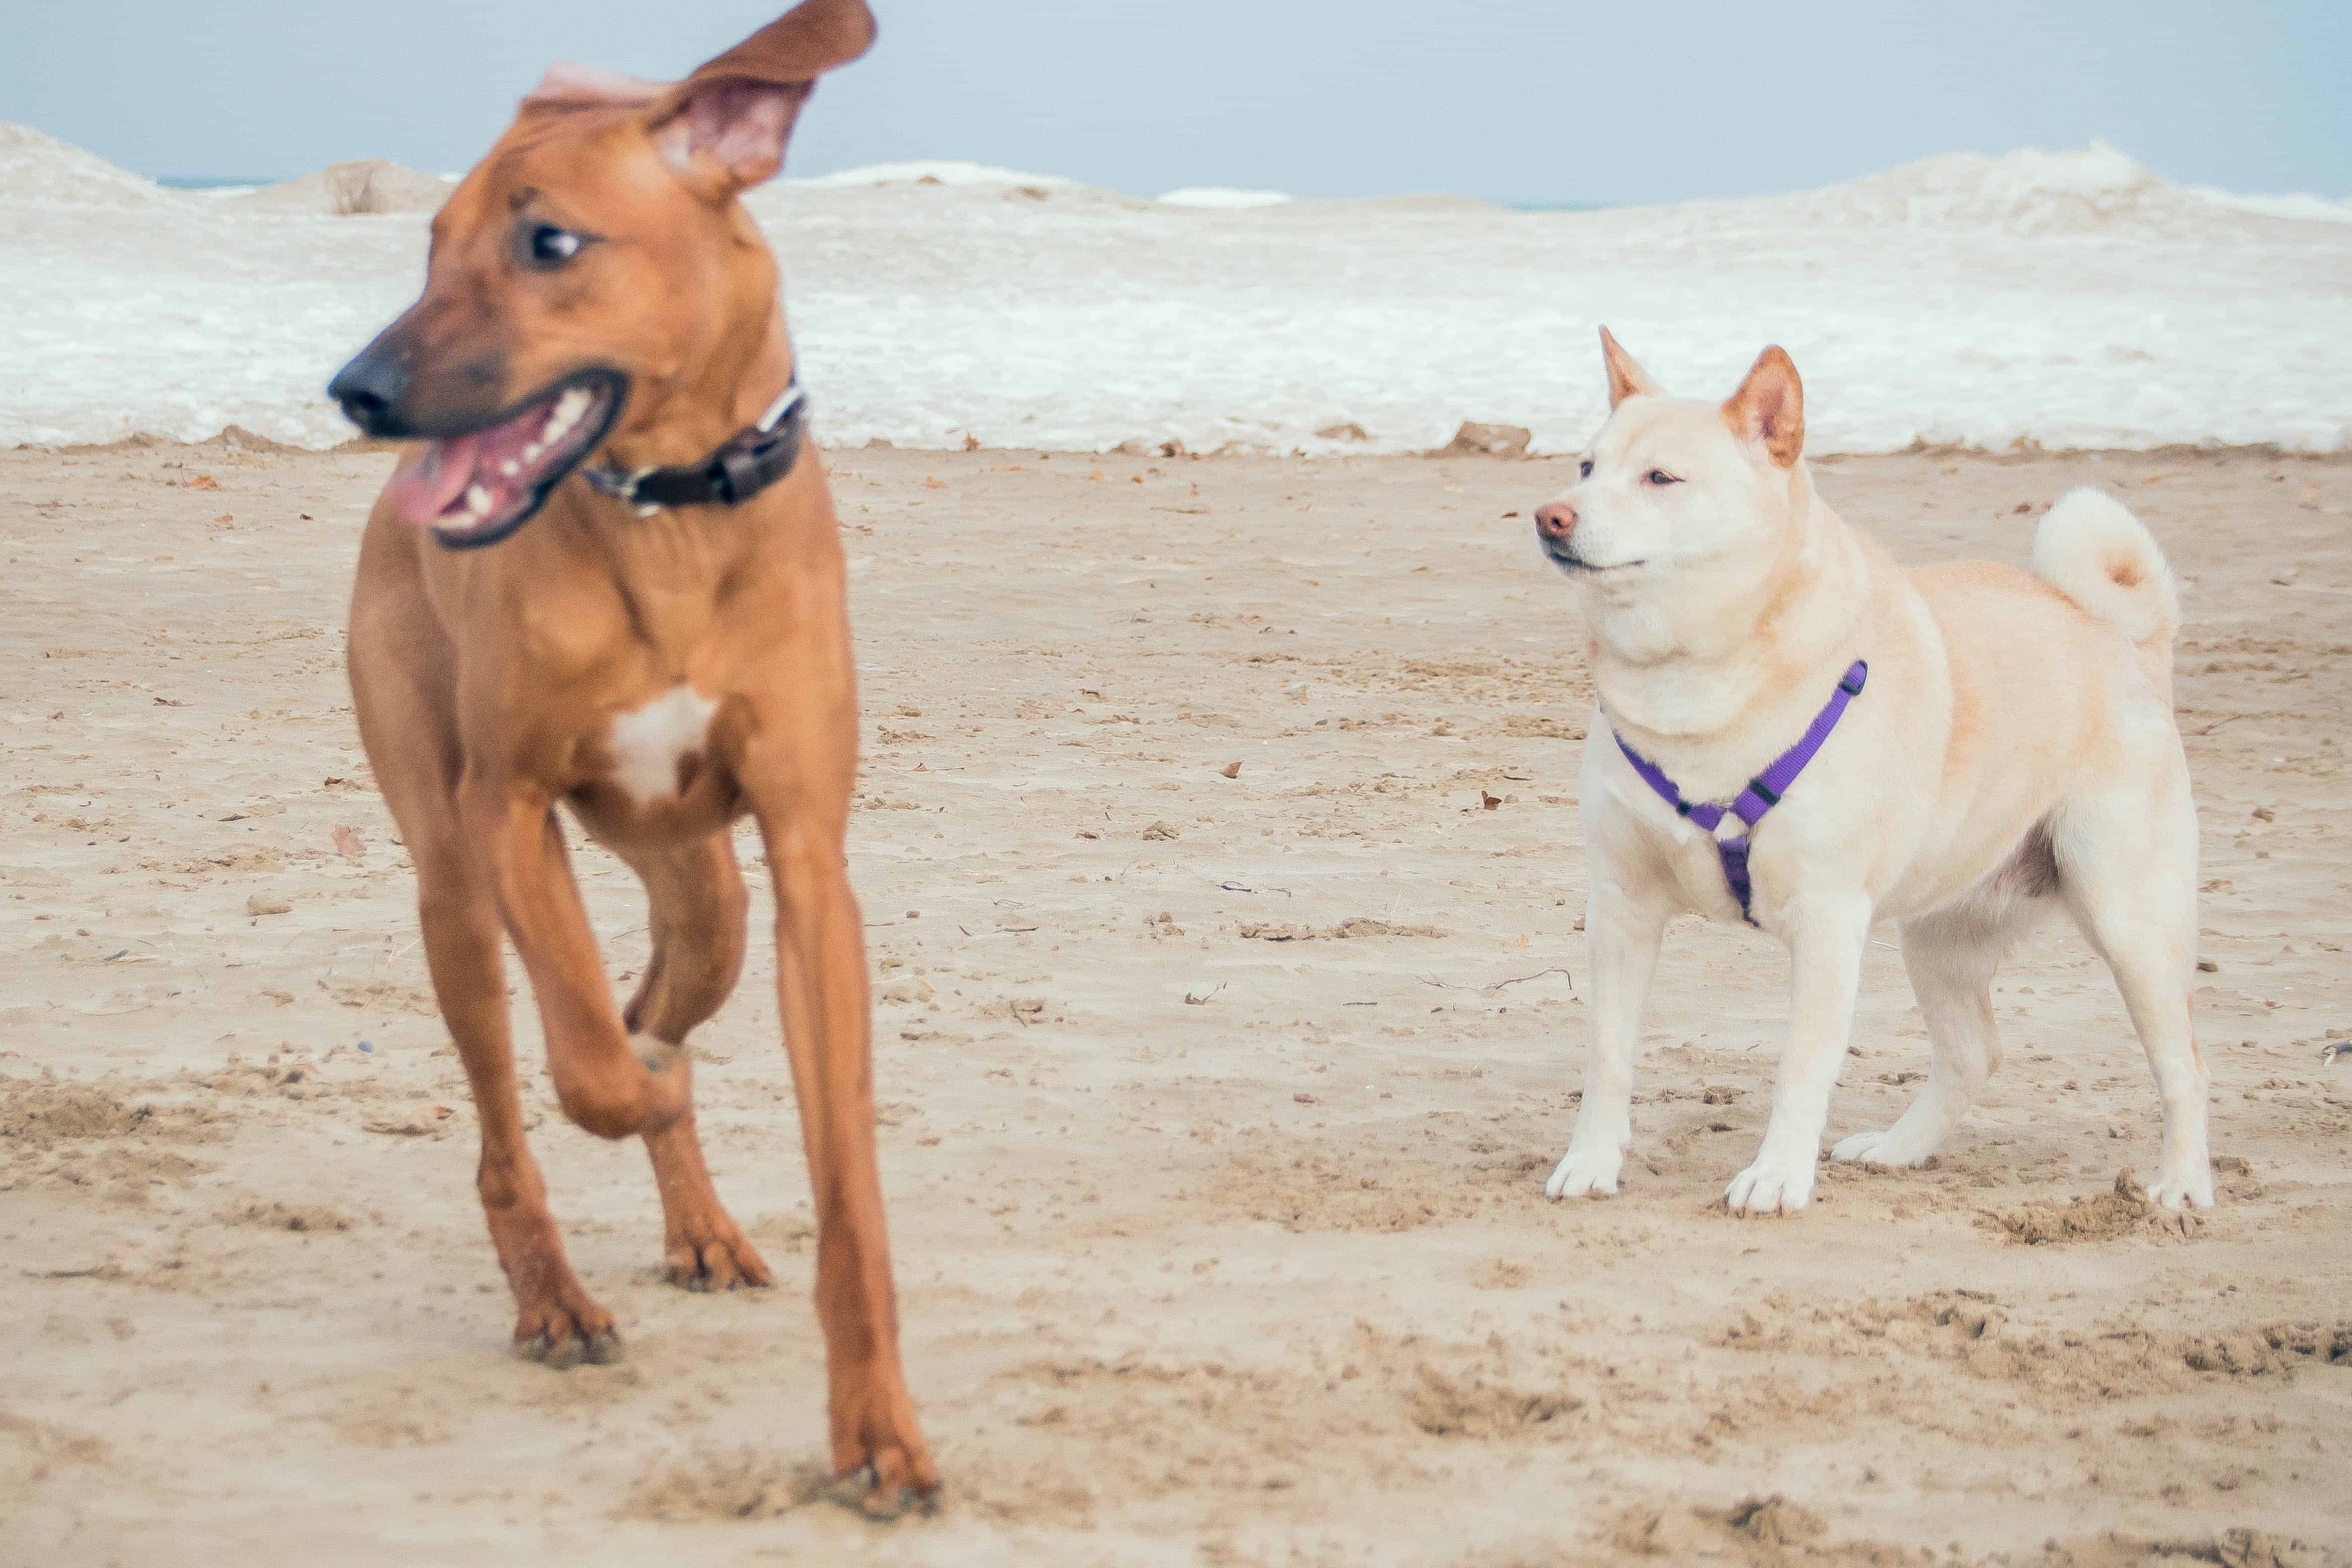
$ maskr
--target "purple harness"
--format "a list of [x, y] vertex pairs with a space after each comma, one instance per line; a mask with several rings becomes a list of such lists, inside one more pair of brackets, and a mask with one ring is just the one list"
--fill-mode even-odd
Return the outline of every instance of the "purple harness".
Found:
[[[1667, 805], [1713, 836], [1728, 886], [1738, 900], [1744, 921], [1757, 926], [1751, 912], [1752, 886], [1748, 869], [1750, 838], [1756, 826], [1811, 762], [1839, 723], [1852, 699], [1862, 691], [1866, 679], [1866, 661], [1854, 661], [1799, 742], [1754, 778], [1729, 805], [1687, 802], [1660, 766], [1639, 754], [1612, 730], [1621, 750], [1636, 773]], [[1727, 816], [1736, 816], [1745, 828], [1735, 837], [1727, 838], [1717, 830]]]

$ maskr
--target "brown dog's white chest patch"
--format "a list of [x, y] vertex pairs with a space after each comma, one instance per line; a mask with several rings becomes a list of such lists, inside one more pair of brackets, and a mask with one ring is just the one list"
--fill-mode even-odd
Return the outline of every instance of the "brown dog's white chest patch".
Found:
[[637, 709], [614, 715], [605, 740], [614, 782], [641, 805], [678, 794], [682, 760], [698, 756], [705, 743], [709, 723], [718, 706], [682, 681], [668, 692]]

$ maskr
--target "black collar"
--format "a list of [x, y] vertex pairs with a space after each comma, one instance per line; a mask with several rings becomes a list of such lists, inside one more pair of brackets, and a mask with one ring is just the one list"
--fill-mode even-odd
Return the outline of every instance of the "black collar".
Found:
[[630, 503], [642, 517], [667, 508], [708, 504], [739, 505], [786, 477], [793, 468], [804, 438], [806, 400], [795, 375], [758, 423], [737, 433], [699, 463], [643, 468], [626, 475], [601, 468], [583, 468], [583, 476], [595, 489]]

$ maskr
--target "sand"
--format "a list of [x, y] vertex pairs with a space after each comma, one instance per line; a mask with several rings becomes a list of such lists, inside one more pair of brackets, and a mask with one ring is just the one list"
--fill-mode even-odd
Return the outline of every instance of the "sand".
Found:
[[[0, 1559], [37, 1563], [406, 1562], [1393, 1564], [2352, 1563], [2352, 1068], [2317, 1060], [2349, 1021], [2352, 858], [2343, 720], [2352, 695], [2352, 463], [2242, 452], [2003, 459], [1918, 455], [1825, 465], [1828, 495], [1912, 560], [2026, 554], [2033, 511], [2085, 478], [2117, 485], [2190, 580], [2179, 691], [2207, 846], [2200, 1031], [2212, 1059], [2222, 1205], [2184, 1224], [2132, 1195], [2158, 1146], [2154, 1091], [2105, 973], [2069, 931], [2037, 940], [1998, 989], [2011, 1065], [1933, 1171], [1828, 1171], [1809, 1213], [1740, 1223], [1716, 1204], [1759, 1137], [1785, 1007], [1785, 962], [1765, 939], [1683, 921], [1668, 938], [1623, 1197], [1553, 1206], [1540, 1186], [1566, 1140], [1583, 1028], [1576, 759], [1588, 692], [1565, 588], [1535, 562], [1525, 513], [1561, 484], [1566, 464], [1480, 459], [1176, 460], [851, 450], [832, 455], [852, 559], [868, 741], [853, 856], [878, 973], [877, 1076], [910, 1377], [948, 1485], [936, 1514], [877, 1524], [825, 1497], [810, 1221], [767, 952], [695, 1046], [718, 1184], [781, 1278], [773, 1291], [706, 1298], [658, 1283], [659, 1213], [642, 1154], [571, 1130], [554, 1110], [516, 972], [536, 1142], [582, 1278], [620, 1317], [627, 1360], [558, 1374], [509, 1356], [509, 1306], [473, 1198], [473, 1111], [425, 983], [407, 867], [357, 749], [340, 666], [344, 593], [383, 455], [251, 453], [221, 445], [0, 454], [9, 609], [0, 1075]], [[1915, 1090], [1927, 1051], [1888, 932], [1880, 934], [1830, 1138], [1886, 1121]], [[584, 886], [617, 977], [644, 961], [643, 909], [625, 871], [583, 850]]]

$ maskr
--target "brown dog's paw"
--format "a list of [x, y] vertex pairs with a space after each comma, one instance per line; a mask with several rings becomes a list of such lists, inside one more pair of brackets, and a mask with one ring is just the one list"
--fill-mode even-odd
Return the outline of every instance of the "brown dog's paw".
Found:
[[578, 1364], [609, 1364], [623, 1359], [623, 1350], [616, 1329], [609, 1327], [593, 1335], [583, 1337], [576, 1331], [558, 1340], [551, 1331], [542, 1331], [527, 1341], [518, 1340], [516, 1347], [518, 1356], [562, 1372]]
[[721, 1215], [719, 1224], [702, 1228], [698, 1235], [673, 1236], [667, 1244], [663, 1275], [669, 1283], [694, 1292], [725, 1291], [741, 1288], [763, 1288], [772, 1284], [772, 1275], [763, 1259], [730, 1220]]
[[830, 1500], [881, 1522], [894, 1521], [914, 1512], [928, 1516], [938, 1514], [941, 1495], [936, 1480], [928, 1491], [908, 1484], [887, 1485], [877, 1480], [875, 1468], [868, 1464], [834, 1480], [826, 1493]]
[[607, 1364], [620, 1360], [623, 1352], [614, 1317], [575, 1288], [541, 1305], [526, 1304], [519, 1316], [513, 1341], [517, 1355], [558, 1371], [581, 1364]]
[[912, 1404], [898, 1378], [876, 1379], [858, 1391], [836, 1388], [832, 1410], [834, 1469], [837, 1484], [864, 1489], [859, 1507], [871, 1517], [896, 1518], [914, 1506], [934, 1507], [940, 1484], [938, 1471], [917, 1425]]

